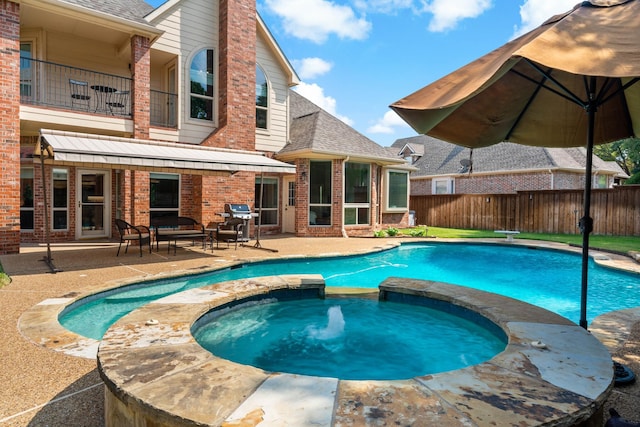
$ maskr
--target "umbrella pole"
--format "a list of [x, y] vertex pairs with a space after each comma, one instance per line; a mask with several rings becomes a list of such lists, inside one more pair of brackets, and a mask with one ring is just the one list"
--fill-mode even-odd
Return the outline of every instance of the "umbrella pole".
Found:
[[[593, 220], [590, 216], [591, 193], [592, 185], [592, 167], [593, 149], [594, 129], [596, 108], [594, 103], [590, 103], [587, 109], [588, 118], [586, 163], [585, 174], [584, 201], [584, 216], [580, 219], [579, 224], [580, 230], [583, 235], [582, 252], [582, 270], [581, 293], [580, 319], [579, 324], [584, 330], [588, 328], [586, 317], [587, 306], [588, 284], [589, 246], [589, 235], [593, 230]], [[595, 87], [594, 83], [591, 87]]]
[[261, 216], [262, 212], [263, 194], [263, 185], [264, 173], [261, 173], [260, 180], [259, 200], [258, 211], [258, 221], [256, 233], [256, 242], [253, 248], [266, 250], [272, 252], [279, 252], [275, 249], [265, 248], [261, 246], [260, 239]]

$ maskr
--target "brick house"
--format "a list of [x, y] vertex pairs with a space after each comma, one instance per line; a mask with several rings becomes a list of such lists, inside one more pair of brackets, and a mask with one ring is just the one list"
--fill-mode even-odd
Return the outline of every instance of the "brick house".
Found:
[[[285, 206], [285, 218], [288, 211], [291, 216], [290, 220], [283, 220], [283, 231], [294, 231], [301, 236], [356, 236], [371, 235], [373, 231], [383, 227], [408, 225], [409, 187], [409, 173], [415, 169], [396, 156], [295, 92], [290, 91], [290, 141], [275, 155], [278, 160], [295, 163], [297, 171], [295, 193], [301, 195], [290, 201], [297, 206]], [[293, 194], [294, 184], [290, 183], [289, 194]]]
[[[522, 191], [576, 189], [584, 189], [584, 173], [586, 161], [586, 150], [582, 148], [551, 148], [527, 146], [506, 142], [473, 150], [424, 135], [396, 140], [391, 148], [396, 155], [409, 161], [418, 169], [411, 174], [411, 195], [452, 194], [493, 194], [514, 193]], [[627, 176], [614, 162], [606, 162], [594, 155], [593, 162], [593, 188], [609, 188]]]
[[[19, 0], [0, 0], [1, 35], [0, 66], [2, 70], [1, 102], [3, 167], [0, 171], [3, 205], [0, 215], [0, 253], [19, 253], [20, 242], [44, 242], [48, 227], [51, 242], [112, 238], [116, 233], [112, 221], [118, 217], [135, 224], [149, 224], [152, 218], [176, 215], [190, 216], [201, 222], [220, 221], [224, 203], [245, 203], [258, 212], [256, 201], [260, 182], [265, 190], [261, 220], [267, 232], [282, 232], [289, 185], [301, 183], [292, 160], [288, 163], [273, 158], [289, 141], [289, 88], [299, 83], [296, 73], [256, 11], [255, 0], [169, 0], [155, 9], [141, 0]], [[296, 212], [309, 206], [297, 203]]]

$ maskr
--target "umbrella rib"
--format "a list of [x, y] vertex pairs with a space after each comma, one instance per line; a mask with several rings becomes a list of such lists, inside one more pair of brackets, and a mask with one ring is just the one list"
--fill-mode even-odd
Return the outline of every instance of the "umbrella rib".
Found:
[[[636, 77], [628, 82], [628, 83], [624, 85], [619, 89], [600, 101], [598, 105], [601, 105], [605, 103], [613, 97], [617, 95], [621, 92], [624, 92], [625, 90], [633, 85], [639, 81], [640, 81], [640, 78]], [[604, 93], [607, 92], [603, 89], [600, 93]], [[610, 83], [609, 81], [609, 87], [613, 82], [612, 80]]]
[[505, 141], [509, 140], [513, 132], [536, 97], [539, 92], [545, 85], [547, 78], [545, 75], [539, 83], [529, 77], [524, 75], [517, 71], [511, 70], [515, 73], [535, 83], [536, 84], [536, 88], [534, 92], [527, 102], [525, 106], [521, 110], [513, 124], [508, 131], [505, 136]]
[[[569, 95], [553, 88], [544, 84], [547, 79], [551, 79], [547, 76], [543, 75], [546, 79], [540, 82], [516, 70], [512, 69], [509, 71], [523, 78], [536, 85], [540, 88], [543, 88], [571, 102], [575, 103], [584, 108], [585, 105], [583, 101], [578, 98], [571, 92], [569, 92]], [[555, 82], [556, 82], [552, 79], [551, 80]]]
[[[575, 94], [558, 81], [552, 76], [550, 70], [546, 71], [544, 70], [532, 61], [527, 58], [523, 58], [529, 65], [557, 86], [560, 90], [555, 89], [544, 84], [543, 83], [542, 87], [570, 101], [575, 103], [583, 108], [586, 108], [587, 104], [582, 100]], [[513, 71], [526, 79], [535, 83], [536, 81], [525, 75], [516, 71]]]

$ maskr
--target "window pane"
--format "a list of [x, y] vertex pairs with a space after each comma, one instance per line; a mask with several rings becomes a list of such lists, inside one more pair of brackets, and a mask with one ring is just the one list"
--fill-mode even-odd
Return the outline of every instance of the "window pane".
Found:
[[204, 49], [197, 53], [192, 60], [190, 70], [190, 90], [192, 94], [190, 98], [190, 117], [205, 120], [213, 120], [213, 93], [214, 95], [213, 53], [213, 49]]
[[28, 210], [26, 211], [21, 211], [20, 214], [20, 229], [23, 230], [33, 230], [34, 228], [34, 211], [32, 210]]
[[32, 82], [33, 78], [32, 57], [32, 47], [31, 43], [20, 43], [20, 54], [21, 58], [20, 63], [20, 93], [21, 97], [32, 97]]
[[359, 208], [358, 211], [358, 224], [369, 224], [369, 208]]
[[310, 206], [309, 219], [309, 225], [331, 225], [331, 206]]
[[191, 93], [213, 97], [213, 50], [201, 50], [192, 60], [190, 72], [191, 84]]
[[369, 176], [370, 164], [354, 163], [347, 162], [345, 166], [345, 203], [369, 203], [369, 188], [370, 180]]
[[262, 70], [257, 65], [256, 70], [256, 106], [267, 107], [268, 95], [268, 87], [266, 78]]
[[267, 110], [259, 108], [256, 108], [256, 128], [263, 129], [267, 129]]
[[331, 162], [325, 161], [312, 161], [310, 164], [310, 182], [309, 186], [310, 196], [309, 194], [311, 204], [331, 204], [331, 195], [332, 189], [331, 185], [332, 179], [331, 168]]
[[344, 213], [344, 221], [345, 225], [354, 225], [358, 223], [356, 221], [357, 217], [357, 209], [355, 208], [345, 208]]
[[67, 189], [67, 169], [54, 169], [53, 172], [53, 204], [52, 202], [54, 208], [65, 208], [68, 206]]
[[[150, 208], [154, 209], [163, 208], [173, 208], [177, 210], [179, 207], [179, 175], [169, 174], [162, 174], [150, 173]], [[173, 213], [177, 216], [177, 211]]]
[[[264, 178], [262, 188], [262, 208], [278, 208], [278, 187], [276, 178]], [[255, 199], [259, 205], [260, 195], [260, 178], [257, 178], [255, 185]]]
[[63, 230], [68, 228], [67, 225], [67, 212], [68, 211], [64, 210], [53, 211], [53, 229], [56, 230]]
[[21, 169], [21, 193], [20, 206], [21, 208], [25, 207], [33, 208], [34, 204], [33, 197], [33, 178], [34, 172], [32, 168]]
[[408, 174], [401, 172], [389, 172], [388, 207], [391, 208], [408, 208], [408, 203], [407, 191], [408, 189]]
[[[278, 221], [278, 214], [277, 210], [263, 210], [261, 213], [261, 225], [277, 225]], [[257, 218], [255, 223], [257, 224]]]

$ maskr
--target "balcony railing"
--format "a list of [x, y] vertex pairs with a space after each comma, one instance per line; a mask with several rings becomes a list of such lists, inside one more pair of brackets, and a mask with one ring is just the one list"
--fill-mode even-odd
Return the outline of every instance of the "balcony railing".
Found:
[[177, 128], [177, 102], [178, 98], [177, 94], [153, 90], [150, 90], [150, 106], [151, 118], [150, 116], [151, 125], [156, 126], [172, 128]]
[[[131, 78], [93, 71], [50, 62], [21, 57], [20, 68], [20, 104], [56, 108], [128, 118], [132, 118]], [[156, 126], [171, 127], [177, 127], [177, 116], [176, 111], [177, 95], [152, 90], [150, 94], [151, 98], [150, 110], [151, 114], [151, 124]]]

